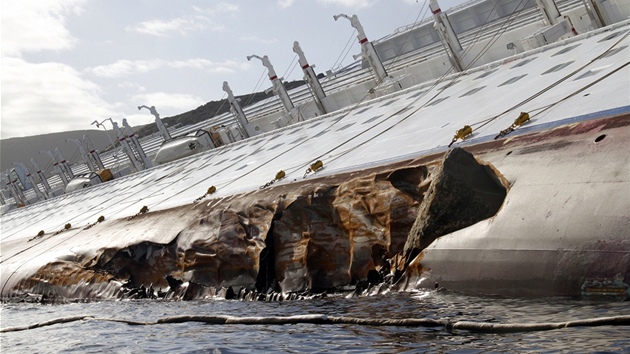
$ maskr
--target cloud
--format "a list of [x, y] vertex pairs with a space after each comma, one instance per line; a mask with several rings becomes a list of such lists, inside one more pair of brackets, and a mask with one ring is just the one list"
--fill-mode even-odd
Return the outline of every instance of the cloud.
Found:
[[164, 62], [158, 59], [150, 60], [138, 60], [134, 61], [123, 59], [110, 64], [84, 69], [88, 72], [96, 76], [106, 78], [113, 78], [125, 76], [132, 74], [149, 72], [157, 69], [163, 66]]
[[238, 5], [222, 2], [216, 6], [214, 13], [219, 13], [223, 14], [231, 12], [235, 12], [239, 10], [239, 6]]
[[232, 60], [228, 60], [221, 62], [215, 62], [201, 58], [194, 58], [186, 60], [166, 61], [157, 59], [151, 60], [140, 60], [134, 61], [123, 59], [115, 62], [111, 64], [103, 65], [85, 69], [85, 71], [99, 77], [106, 78], [114, 78], [126, 76], [133, 74], [138, 74], [145, 73], [165, 67], [180, 69], [188, 68], [201, 70], [212, 73], [227, 73], [247, 69], [250, 63], [244, 62], [239, 62]]
[[378, 0], [317, 0], [321, 3], [327, 4], [338, 5], [349, 8], [368, 8], [375, 4]]
[[[167, 117], [184, 112], [192, 110], [206, 103], [206, 100], [194, 95], [162, 92], [154, 92], [141, 94], [131, 96], [129, 100], [133, 105], [138, 106], [144, 105], [149, 106], [155, 106], [161, 118]], [[143, 111], [142, 113], [125, 116], [132, 126], [150, 123], [154, 121], [154, 117], [147, 111]]]
[[92, 82], [81, 78], [81, 74], [66, 64], [54, 63], [31, 64], [19, 58], [4, 58], [2, 64], [2, 105], [1, 109], [2, 117], [9, 117], [2, 120], [2, 127], [1, 138], [32, 135], [45, 133], [89, 128], [89, 124], [96, 118], [104, 118], [113, 114], [112, 106], [99, 97], [101, 91], [99, 86]]
[[155, 19], [155, 20], [144, 21], [134, 26], [129, 27], [126, 29], [156, 36], [165, 36], [174, 33], [184, 35], [196, 31], [202, 31], [208, 28], [216, 33], [222, 31], [226, 28], [212, 19], [215, 17], [238, 11], [239, 7], [237, 5], [226, 3], [220, 3], [212, 8], [202, 8], [195, 6], [191, 7], [195, 14], [191, 15], [186, 15], [176, 18], [168, 20]]
[[130, 98], [130, 101], [136, 103], [139, 105], [155, 106], [159, 109], [175, 109], [179, 111], [185, 111], [194, 109], [206, 103], [206, 101], [199, 97], [192, 95], [161, 92], [155, 92], [151, 93], [147, 93], [135, 95]]
[[1, 25], [2, 39], [2, 57], [12, 57], [19, 56], [24, 52], [36, 52], [44, 50], [63, 50], [72, 48], [76, 40], [65, 27], [65, 16], [72, 13], [79, 14], [86, 0], [51, 0], [47, 1], [31, 0], [21, 0], [19, 1], [2, 1]]
[[294, 2], [294, 0], [278, 0], [278, 6], [281, 8], [287, 8], [291, 6]]
[[220, 62], [215, 62], [205, 59], [196, 58], [198, 59], [190, 59], [183, 61], [174, 61], [166, 63], [168, 66], [174, 68], [189, 68], [198, 69], [213, 73], [225, 73], [234, 72], [237, 70], [244, 70], [248, 68], [250, 64], [246, 62], [239, 62], [232, 60], [228, 60]]
[[[182, 35], [195, 31], [201, 31], [213, 24], [208, 18], [201, 16], [187, 16], [166, 21], [160, 20], [154, 20], [142, 22], [128, 29], [143, 33], [158, 36], [164, 36], [173, 33], [178, 33]], [[219, 25], [214, 25], [212, 30], [219, 31], [223, 29], [223, 27]]]
[[271, 39], [264, 39], [254, 35], [250, 35], [252, 36], [243, 36], [239, 38], [239, 40], [247, 42], [252, 42], [266, 44], [272, 44], [278, 41], [275, 38]]
[[146, 88], [138, 83], [127, 81], [120, 83], [116, 86], [124, 89], [128, 88], [129, 89], [134, 89], [141, 92], [144, 91], [146, 91]]

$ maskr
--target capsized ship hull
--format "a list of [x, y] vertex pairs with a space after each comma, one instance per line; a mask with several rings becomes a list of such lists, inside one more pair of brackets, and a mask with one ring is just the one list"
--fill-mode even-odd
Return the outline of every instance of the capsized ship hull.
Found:
[[[188, 298], [202, 297], [214, 293], [208, 290], [229, 286], [254, 289], [261, 280], [268, 283], [275, 279], [279, 291], [292, 292], [340, 287], [366, 277], [379, 264], [374, 255], [374, 248], [385, 249], [388, 255], [400, 254], [420, 204], [399, 201], [412, 194], [393, 192], [371, 175], [392, 176], [391, 171], [432, 170], [444, 156], [443, 151], [395, 163], [271, 188], [116, 220], [109, 220], [44, 236], [3, 242], [3, 297], [25, 292], [49, 293], [68, 298], [115, 298], [121, 296], [121, 282], [126, 281], [166, 288], [165, 277], [169, 275], [187, 280], [201, 288]], [[630, 147], [626, 143], [630, 137], [630, 114], [572, 123], [499, 141], [490, 141], [471, 145], [465, 148], [493, 166], [510, 182], [505, 199], [497, 215], [455, 232], [439, 237], [416, 257], [393, 288], [397, 290], [439, 286], [466, 292], [520, 296], [581, 295], [581, 285], [589, 279], [609, 279], [620, 273], [627, 280], [630, 267], [629, 222], [627, 212], [630, 208]], [[343, 199], [347, 189], [352, 189], [350, 201]], [[262, 272], [273, 273], [264, 279], [259, 276]], [[411, 181], [408, 174], [399, 180]], [[344, 210], [355, 216], [344, 216]]]
[[[398, 289], [441, 286], [464, 291], [516, 295], [581, 295], [583, 284], [592, 284], [594, 278], [629, 280], [630, 198], [629, 128], [630, 96], [628, 56], [628, 21], [609, 29], [598, 31], [466, 72], [416, 86], [342, 110], [117, 179], [2, 214], [1, 269], [1, 293], [4, 298], [31, 292], [73, 298], [115, 298], [123, 295], [125, 282], [132, 287], [172, 288], [168, 276], [188, 285], [184, 298], [210, 296], [216, 288], [231, 286], [262, 291], [295, 292], [341, 287], [371, 278], [375, 271], [392, 270]], [[435, 183], [454, 131], [468, 124], [476, 125], [472, 136], [456, 143], [489, 165], [480, 169], [497, 171], [493, 178], [507, 191], [498, 211], [436, 237], [411, 260], [404, 247], [421, 211], [440, 207], [424, 198]], [[532, 112], [530, 121], [502, 139], [492, 139], [511, 125], [521, 111]], [[319, 159], [324, 168], [314, 172], [308, 167]]]

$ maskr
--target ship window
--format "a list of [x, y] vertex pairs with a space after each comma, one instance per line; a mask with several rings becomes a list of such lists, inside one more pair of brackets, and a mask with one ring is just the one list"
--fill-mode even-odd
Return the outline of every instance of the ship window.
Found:
[[228, 159], [223, 159], [223, 160], [216, 164], [214, 165], [220, 165], [226, 162]]
[[319, 126], [322, 122], [323, 121], [318, 121], [320, 122], [317, 122], [311, 125], [309, 128], [313, 128]]
[[511, 69], [512, 69], [516, 68], [521, 67], [537, 59], [537, 57], [532, 57], [534, 58], [531, 58], [523, 60], [510, 68]]
[[396, 115], [400, 115], [413, 108], [413, 106], [409, 105], [411, 106], [408, 106], [400, 110], [395, 113]]
[[433, 101], [426, 106], [432, 106], [436, 105], [445, 100], [449, 98], [451, 96], [447, 96], [447, 97], [440, 98]]
[[522, 75], [511, 78], [508, 80], [497, 86], [498, 87], [499, 87], [511, 84], [521, 79], [526, 76], [527, 76], [527, 74], [523, 74], [525, 75]]
[[598, 41], [598, 43], [612, 39], [616, 37], [617, 37], [623, 33], [623, 31], [620, 31], [610, 34], [602, 39]]
[[271, 141], [281, 136], [279, 135], [281, 134], [277, 134], [275, 135], [268, 140], [269, 141]]
[[582, 44], [578, 44], [573, 46], [565, 48], [559, 51], [552, 55], [551, 55], [552, 57], [555, 56], [564, 54], [576, 48]]
[[426, 90], [422, 90], [424, 91], [420, 91], [408, 97], [408, 99], [414, 98], [418, 97], [427, 92]]
[[232, 159], [231, 160], [231, 161], [235, 161], [241, 159], [243, 157], [247, 156], [247, 154], [242, 154]]
[[390, 105], [396, 101], [397, 100], [391, 100], [382, 105], [379, 107], [385, 107]]
[[445, 89], [449, 87], [454, 85], [460, 81], [458, 80], [456, 81], [450, 82], [438, 89], [440, 91]]
[[298, 129], [294, 129], [290, 131], [285, 133], [285, 136], [293, 134], [299, 131]]
[[289, 143], [290, 144], [295, 144], [299, 142], [300, 142], [306, 138], [303, 137], [301, 137]]
[[280, 144], [275, 145], [272, 147], [267, 150], [272, 150], [277, 148], [283, 145], [283, 143], [278, 143]]
[[358, 115], [363, 113], [370, 109], [372, 107], [367, 107], [363, 109], [358, 111], [355, 113], [354, 114], [354, 115]]
[[341, 131], [346, 129], [352, 126], [353, 125], [355, 124], [353, 123], [349, 123], [351, 124], [348, 124], [338, 129], [337, 130], [337, 131]]
[[467, 96], [473, 95], [475, 93], [481, 90], [487, 86], [482, 86], [473, 89], [465, 93], [458, 97], [461, 98]]
[[254, 145], [262, 143], [264, 140], [260, 139], [258, 139], [258, 140], [250, 144]]
[[238, 171], [244, 169], [249, 165], [246, 165], [248, 164], [244, 165], [240, 167], [237, 169], [235, 170]]
[[363, 122], [362, 124], [367, 124], [372, 122], [378, 119], [378, 118], [382, 117], [382, 115], [378, 115], [376, 116], [371, 118]]
[[573, 63], [575, 61], [571, 61], [565, 63], [559, 64], [544, 72], [540, 75], [545, 75], [550, 73], [559, 71]]
[[603, 55], [602, 54], [601, 58], [609, 57], [614, 55], [624, 50], [628, 50], [628, 46], [627, 45], [622, 47], [616, 48], [607, 52]]
[[592, 76], [604, 70], [609, 67], [610, 67], [610, 65], [606, 65], [601, 67], [592, 69], [587, 71], [581, 75], [574, 79], [574, 81], [575, 81], [588, 77]]
[[498, 70], [496, 68], [495, 70], [489, 71], [482, 74], [473, 79], [473, 81], [479, 79], [486, 77], [492, 74]]
[[207, 155], [204, 159], [203, 164], [205, 164], [211, 161], [215, 156], [216, 155]]
[[321, 132], [313, 136], [312, 138], [316, 138], [325, 134], [330, 130], [327, 129], [325, 130], [324, 130]]

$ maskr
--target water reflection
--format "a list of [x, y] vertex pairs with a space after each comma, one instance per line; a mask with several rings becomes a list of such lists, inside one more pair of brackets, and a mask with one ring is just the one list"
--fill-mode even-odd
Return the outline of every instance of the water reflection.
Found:
[[[618, 352], [630, 349], [630, 326], [579, 327], [540, 332], [501, 334], [470, 333], [465, 331], [448, 331], [443, 328], [405, 327], [380, 327], [349, 325], [209, 325], [198, 323], [167, 324], [147, 326], [132, 326], [122, 323], [99, 321], [81, 321], [18, 332], [2, 333], [0, 337], [3, 352], [126, 352], [186, 353], [195, 352], [246, 353], [255, 351], [270, 352], [296, 352], [305, 353], [335, 351], [354, 352], [452, 352], [463, 353], [521, 351], [533, 352], [566, 351], [601, 351]], [[508, 299], [466, 296], [440, 291], [392, 293], [388, 295], [348, 299], [341, 297], [304, 301], [266, 303], [262, 302], [217, 301], [167, 302], [155, 301], [115, 301], [48, 306], [32, 304], [2, 304], [1, 328], [30, 324], [62, 317], [82, 315], [153, 322], [160, 318], [179, 315], [285, 316], [309, 314], [320, 314], [366, 318], [423, 318], [510, 323], [556, 322], [626, 314], [630, 314], [630, 302], [599, 303], [560, 298], [536, 299]]]

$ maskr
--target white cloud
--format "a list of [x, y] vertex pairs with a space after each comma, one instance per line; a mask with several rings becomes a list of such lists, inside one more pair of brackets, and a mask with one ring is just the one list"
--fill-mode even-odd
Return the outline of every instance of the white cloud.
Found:
[[[133, 105], [138, 106], [144, 105], [149, 106], [154, 106], [162, 118], [183, 112], [192, 110], [206, 103], [205, 100], [197, 96], [187, 94], [183, 94], [160, 92], [155, 92], [151, 93], [133, 95], [129, 100]], [[154, 121], [154, 117], [147, 111], [137, 114], [125, 116], [131, 125], [147, 124]]]
[[294, 2], [294, 0], [278, 0], [278, 6], [281, 8], [287, 8], [291, 6]]
[[[138, 32], [158, 36], [164, 36], [170, 33], [178, 33], [182, 35], [195, 31], [201, 31], [213, 24], [208, 18], [201, 16], [187, 16], [165, 21], [161, 20], [154, 20], [142, 22], [133, 27], [129, 28]], [[224, 28], [219, 25], [213, 25], [213, 30], [218, 31], [222, 30]]]
[[168, 20], [164, 20], [158, 19], [142, 22], [134, 26], [126, 28], [129, 30], [134, 30], [138, 32], [158, 36], [165, 36], [173, 33], [177, 33], [183, 35], [196, 31], [202, 31], [208, 28], [216, 33], [222, 31], [226, 28], [212, 19], [213, 18], [238, 11], [239, 7], [237, 5], [226, 3], [220, 3], [212, 8], [201, 8], [196, 6], [192, 6], [192, 10], [197, 14], [193, 15], [186, 15], [176, 18]]
[[321, 3], [327, 4], [338, 5], [349, 8], [366, 8], [370, 7], [375, 4], [378, 0], [317, 0]]
[[213, 7], [207, 8], [203, 8], [196, 6], [192, 6], [193, 10], [199, 13], [205, 14], [211, 16], [220, 15], [224, 15], [228, 13], [233, 13], [239, 11], [239, 6], [234, 4], [222, 2]]
[[2, 57], [20, 56], [24, 52], [36, 52], [44, 50], [64, 50], [73, 47], [75, 39], [65, 27], [65, 15], [72, 13], [80, 13], [85, 0], [50, 0], [46, 1], [34, 0], [5, 1], [2, 4], [1, 24], [2, 40]]
[[235, 12], [239, 10], [239, 6], [238, 5], [222, 2], [217, 5], [215, 9], [216, 13], [222, 13], [222, 14], [230, 12]]
[[80, 73], [65, 64], [55, 63], [32, 64], [18, 58], [4, 58], [2, 64], [2, 105], [1, 110], [3, 119], [1, 137], [5, 138], [17, 136], [25, 136], [53, 132], [89, 128], [89, 124], [97, 117], [109, 117], [112, 113], [112, 107], [99, 97], [101, 87], [80, 77]]
[[126, 81], [121, 83], [120, 83], [116, 86], [120, 88], [125, 88], [134, 89], [141, 92], [146, 90], [147, 89], [143, 86], [137, 83], [133, 82]]
[[165, 61], [157, 59], [153, 60], [139, 60], [135, 61], [127, 60], [119, 60], [113, 63], [85, 69], [88, 72], [99, 77], [108, 78], [114, 78], [121, 77], [133, 74], [146, 73], [164, 67], [168, 67], [177, 69], [188, 68], [201, 70], [212, 73], [219, 73], [234, 72], [237, 70], [243, 70], [249, 68], [249, 63], [245, 62], [239, 62], [232, 60], [228, 60], [221, 62], [215, 62], [201, 58], [192, 58], [194, 59], [171, 61]]
[[124, 76], [137, 73], [146, 73], [157, 69], [164, 65], [163, 61], [158, 59], [150, 60], [138, 60], [134, 61], [123, 59], [110, 64], [103, 65], [85, 69], [86, 71], [99, 77], [112, 78]]
[[252, 42], [266, 44], [272, 44], [278, 41], [276, 40], [278, 39], [264, 39], [254, 35], [250, 35], [252, 36], [243, 36], [239, 38], [239, 40], [248, 42]]
[[231, 60], [227, 60], [222, 62], [215, 62], [205, 59], [198, 58], [182, 61], [176, 61], [168, 62], [167, 65], [174, 68], [187, 68], [200, 69], [208, 72], [215, 73], [219, 73], [234, 72], [239, 69], [246, 69], [249, 67], [249, 63], [245, 62], [239, 62]]

